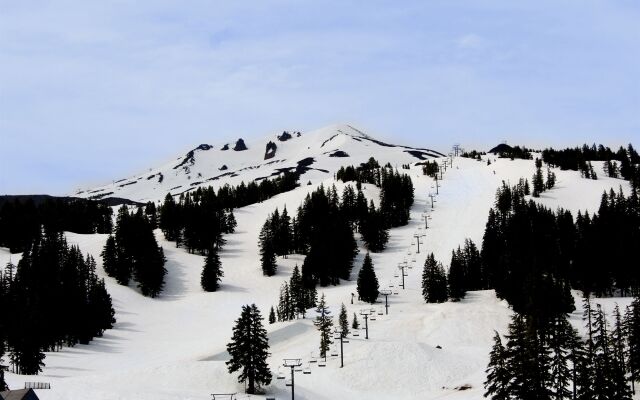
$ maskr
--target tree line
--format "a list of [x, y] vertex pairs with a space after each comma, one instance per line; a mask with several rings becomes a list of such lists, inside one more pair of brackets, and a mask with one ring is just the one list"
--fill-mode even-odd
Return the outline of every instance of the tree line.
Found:
[[427, 257], [423, 268], [422, 279], [422, 293], [424, 300], [428, 303], [442, 303], [449, 300], [456, 301], [463, 299], [468, 291], [485, 289], [487, 285], [486, 278], [483, 273], [481, 258], [479, 250], [473, 241], [466, 239], [463, 248], [459, 247], [453, 251], [448, 272], [446, 272], [442, 264], [436, 260], [432, 252]]
[[[604, 193], [598, 213], [593, 215], [578, 213], [575, 222], [570, 211], [559, 209], [554, 212], [525, 198], [525, 189], [521, 180], [518, 185], [510, 187], [504, 183], [497, 192], [495, 206], [490, 210], [480, 255], [480, 277], [477, 288], [495, 289], [497, 297], [507, 300], [514, 312], [505, 346], [497, 333], [487, 372], [486, 396], [496, 399], [630, 399], [630, 383], [637, 379], [638, 353], [638, 298], [622, 318], [619, 310], [613, 310], [613, 324], [607, 323], [607, 317], [600, 308], [592, 309], [589, 296], [636, 295], [640, 293], [640, 271], [630, 266], [638, 264], [637, 256], [631, 250], [640, 238], [640, 203], [635, 189], [627, 198], [621, 191]], [[575, 310], [571, 288], [582, 290], [585, 300], [585, 323], [588, 334], [585, 340], [581, 339], [568, 321], [568, 314]]]
[[589, 297], [584, 297], [583, 318], [586, 334], [583, 340], [569, 321], [567, 313], [559, 312], [541, 320], [528, 314], [514, 313], [503, 345], [501, 336], [496, 332], [486, 372], [485, 396], [498, 400], [518, 399], [581, 400], [602, 399], [631, 400], [640, 372], [640, 301], [637, 297], [623, 315], [616, 304], [612, 316], [607, 316], [600, 305], [593, 307]]
[[317, 306], [317, 292], [315, 287], [308, 288], [303, 285], [302, 277], [298, 267], [296, 264], [288, 283], [286, 282], [281, 286], [279, 299], [277, 309], [271, 308], [269, 318], [270, 323], [287, 321], [296, 319], [300, 316], [305, 319], [307, 309]]
[[101, 336], [106, 329], [110, 329], [115, 322], [111, 298], [106, 290], [104, 280], [97, 277], [95, 260], [90, 256], [84, 257], [78, 247], [68, 245], [62, 233], [42, 229], [27, 246], [17, 266], [9, 263], [0, 275], [0, 360], [7, 351], [13, 372], [32, 376], [42, 371], [46, 351], [57, 351], [63, 346], [73, 346], [78, 343], [87, 344], [95, 337]]
[[344, 182], [355, 181], [360, 184], [365, 183], [372, 184], [380, 188], [380, 212], [382, 215], [382, 220], [387, 224], [387, 228], [402, 226], [408, 224], [410, 209], [414, 201], [414, 188], [411, 179], [407, 174], [401, 173], [393, 169], [389, 162], [382, 168], [374, 158], [370, 158], [367, 163], [363, 163], [357, 167], [350, 166], [346, 167], [341, 167], [336, 174], [336, 179], [340, 180]]
[[98, 233], [111, 233], [112, 227], [112, 209], [108, 205], [94, 201], [81, 199], [48, 198], [44, 201], [37, 204], [30, 198], [25, 200], [17, 199], [5, 201], [0, 208], [0, 247], [7, 247], [13, 253], [24, 252], [39, 234], [43, 226], [48, 230], [57, 232], [68, 231], [85, 234]]
[[388, 240], [388, 234], [384, 217], [371, 201], [368, 205], [360, 186], [356, 183], [357, 195], [352, 185], [346, 185], [340, 197], [335, 186], [326, 189], [321, 185], [318, 189], [307, 195], [301, 206], [297, 210], [295, 217], [290, 219], [285, 208], [281, 214], [277, 209], [267, 218], [260, 232], [259, 243], [263, 274], [270, 277], [276, 273], [276, 256], [286, 256], [292, 253], [307, 255], [300, 271], [305, 287], [311, 288], [318, 284], [322, 286], [338, 284], [340, 279], [348, 280], [353, 266], [353, 260], [358, 251], [354, 231], [359, 231], [365, 244], [370, 251], [382, 251]]
[[631, 182], [636, 191], [640, 183], [640, 156], [631, 143], [625, 148], [621, 146], [615, 152], [608, 147], [603, 146], [602, 144], [589, 146], [585, 144], [581, 147], [569, 148], [558, 150], [551, 148], [543, 150], [542, 155], [543, 161], [551, 165], [559, 167], [563, 170], [572, 170], [581, 171], [583, 176], [588, 178], [595, 179], [597, 178], [589, 161], [604, 161], [607, 175], [611, 177], [620, 177]]
[[286, 192], [298, 187], [299, 173], [295, 172], [285, 172], [273, 179], [264, 179], [259, 182], [253, 181], [248, 184], [242, 182], [236, 186], [225, 184], [216, 191], [210, 186], [205, 188], [201, 187], [191, 192], [181, 194], [176, 201], [175, 196], [167, 194], [162, 205], [159, 210], [159, 226], [167, 240], [176, 242], [177, 247], [184, 246], [191, 253], [197, 252], [205, 256], [212, 248], [219, 249], [224, 245], [223, 234], [233, 233], [237, 224], [232, 210], [266, 200], [280, 193]]
[[163, 289], [166, 270], [164, 266], [166, 260], [162, 248], [157, 243], [150, 220], [141, 207], [138, 207], [136, 211], [132, 211], [124, 204], [118, 211], [115, 230], [115, 235], [109, 235], [101, 255], [103, 259], [103, 269], [108, 276], [115, 278], [120, 285], [128, 286], [131, 280], [135, 280], [142, 294], [151, 297], [157, 297]]

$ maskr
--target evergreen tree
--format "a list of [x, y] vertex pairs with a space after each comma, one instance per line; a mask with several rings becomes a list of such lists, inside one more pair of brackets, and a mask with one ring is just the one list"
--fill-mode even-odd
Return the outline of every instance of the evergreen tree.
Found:
[[373, 201], [371, 200], [366, 217], [362, 218], [360, 232], [365, 243], [369, 251], [374, 252], [380, 252], [384, 249], [388, 241], [388, 233], [386, 229], [385, 219], [382, 213], [375, 208]]
[[327, 359], [326, 358], [326, 354], [329, 349], [332, 342], [332, 338], [331, 329], [333, 325], [331, 314], [325, 302], [325, 296], [324, 293], [321, 297], [316, 310], [317, 315], [314, 321], [314, 324], [320, 332], [320, 357]]
[[510, 392], [511, 371], [507, 362], [506, 351], [503, 345], [499, 334], [495, 331], [494, 340], [494, 344], [490, 356], [489, 363], [486, 370], [487, 378], [484, 385], [486, 391], [483, 397], [489, 397], [494, 400], [508, 400], [512, 399]]
[[458, 301], [465, 297], [466, 292], [467, 272], [463, 256], [460, 247], [457, 251], [453, 251], [449, 271], [448, 277], [449, 295], [453, 301]]
[[219, 287], [219, 283], [224, 275], [216, 248], [211, 248], [206, 258], [205, 263], [201, 275], [201, 285], [203, 289], [208, 292], [215, 292]]
[[354, 311], [353, 317], [352, 326], [351, 324], [352, 329], [359, 329], [359, 322], [356, 314]]
[[276, 317], [274, 309], [274, 307], [272, 306], [269, 313], [269, 317], [268, 320], [269, 324], [274, 324], [276, 321]]
[[626, 351], [626, 340], [625, 329], [619, 307], [616, 303], [613, 314], [614, 324], [610, 336], [609, 350], [611, 354], [612, 367], [611, 370], [611, 381], [616, 398], [628, 400], [631, 400], [632, 393], [626, 378], [626, 361], [625, 357]]
[[103, 261], [103, 268], [106, 274], [111, 277], [115, 277], [118, 270], [117, 249], [115, 239], [111, 234], [107, 240], [106, 244], [101, 254]]
[[551, 380], [551, 389], [553, 399], [569, 399], [572, 394], [569, 389], [574, 377], [573, 372], [570, 366], [575, 345], [579, 340], [577, 334], [564, 314], [554, 319], [551, 323], [551, 333], [547, 339], [547, 345], [551, 353], [550, 361], [549, 365], [543, 365], [540, 367], [549, 369]]
[[536, 172], [533, 177], [532, 181], [533, 187], [533, 191], [532, 193], [533, 197], [539, 197], [540, 193], [542, 193], [545, 189], [544, 179], [543, 176], [542, 171], [540, 166], [537, 166]]
[[466, 275], [466, 290], [481, 290], [486, 288], [486, 282], [479, 250], [473, 241], [469, 239], [465, 239], [465, 243], [463, 251], [463, 258], [465, 265]]
[[357, 286], [357, 290], [360, 300], [373, 304], [377, 300], [379, 287], [379, 283], [374, 270], [372, 261], [368, 253], [365, 256], [363, 264], [358, 275]]
[[277, 313], [279, 321], [287, 321], [291, 319], [295, 312], [293, 310], [293, 305], [291, 299], [290, 291], [289, 286], [285, 281], [281, 287]]
[[273, 232], [269, 220], [263, 226], [260, 233], [259, 239], [261, 262], [262, 271], [265, 276], [271, 276], [275, 275], [277, 268], [276, 261], [276, 257]]
[[341, 306], [341, 308], [339, 316], [339, 323], [340, 329], [342, 333], [341, 334], [344, 339], [345, 336], [346, 338], [349, 333], [349, 325], [347, 311], [345, 306], [344, 303]]
[[307, 300], [306, 289], [303, 284], [299, 269], [296, 263], [289, 282], [289, 289], [292, 306], [291, 308], [292, 314], [300, 314], [304, 316], [306, 314], [306, 310], [309, 306]]
[[246, 393], [251, 394], [257, 393], [261, 386], [270, 384], [272, 377], [267, 361], [267, 359], [270, 354], [267, 333], [262, 324], [262, 318], [258, 309], [255, 304], [243, 306], [240, 317], [236, 320], [231, 341], [227, 346], [227, 350], [231, 357], [227, 364], [229, 373], [241, 371], [237, 381], [246, 383]]
[[167, 240], [180, 242], [181, 229], [180, 214], [179, 216], [180, 210], [173, 197], [169, 192], [165, 197], [163, 205], [160, 209], [159, 226]]
[[447, 278], [442, 265], [435, 260], [433, 253], [431, 253], [426, 258], [422, 276], [422, 293], [423, 297], [427, 303], [439, 303], [446, 302], [448, 299]]
[[292, 233], [291, 220], [288, 214], [287, 210], [285, 205], [279, 221], [278, 231], [279, 253], [277, 253], [285, 258], [287, 258], [290, 253], [292, 245]]
[[640, 377], [640, 298], [636, 297], [625, 313], [625, 323], [628, 346], [627, 355], [629, 373], [630, 371], [632, 385], [635, 392], [635, 382], [637, 382]]
[[513, 399], [535, 399], [538, 389], [535, 378], [538, 372], [535, 364], [536, 358], [531, 351], [531, 346], [532, 342], [530, 333], [527, 332], [527, 325], [524, 317], [516, 313], [512, 318], [507, 337], [506, 353], [507, 357], [507, 362], [512, 378], [509, 383], [508, 390]]
[[144, 213], [147, 218], [152, 229], [156, 229], [158, 227], [157, 218], [157, 212], [156, 207], [154, 202], [148, 201], [145, 206]]

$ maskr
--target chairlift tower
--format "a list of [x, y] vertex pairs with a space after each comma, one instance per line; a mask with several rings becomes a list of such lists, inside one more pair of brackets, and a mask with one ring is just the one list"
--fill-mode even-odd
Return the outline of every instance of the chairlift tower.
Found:
[[294, 400], [295, 398], [295, 373], [294, 369], [299, 367], [303, 364], [301, 359], [283, 359], [283, 366], [286, 368], [290, 368], [291, 370], [291, 399]]
[[344, 351], [343, 344], [345, 343], [349, 343], [349, 339], [348, 341], [343, 335], [343, 331], [339, 329], [336, 328], [334, 331], [334, 340], [340, 340], [340, 357], [341, 363], [340, 368], [343, 368], [344, 364]]
[[405, 273], [405, 268], [407, 268], [406, 262], [404, 263], [400, 263], [398, 266], [401, 272], [402, 281], [401, 285], [403, 289], [404, 291], [405, 289], [405, 276], [407, 276], [409, 275]]
[[431, 219], [431, 215], [430, 217], [427, 213], [423, 213], [422, 218], [425, 222], [425, 230], [429, 228], [428, 225], [428, 220]]
[[434, 204], [435, 200], [434, 199], [435, 195], [431, 193], [429, 193], [429, 196], [431, 200], [431, 207], [433, 211], [434, 208]]
[[368, 334], [368, 318], [370, 314], [370, 310], [366, 309], [360, 311], [360, 315], [364, 317], [365, 321], [365, 339], [369, 339]]
[[413, 235], [413, 236], [416, 240], [417, 245], [417, 249], [416, 254], [418, 254], [420, 253], [420, 249], [421, 239], [426, 235], [418, 233], [416, 234]]
[[456, 158], [457, 157], [458, 157], [461, 151], [461, 147], [459, 143], [455, 143], [453, 146], [453, 152]]
[[389, 304], [388, 303], [388, 296], [392, 294], [392, 291], [389, 289], [381, 289], [378, 293], [384, 296], [385, 296], [385, 315], [388, 315]]

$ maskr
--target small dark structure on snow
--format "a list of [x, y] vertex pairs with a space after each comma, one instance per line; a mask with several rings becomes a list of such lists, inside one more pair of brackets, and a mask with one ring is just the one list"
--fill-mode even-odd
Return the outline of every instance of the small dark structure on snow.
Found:
[[29, 388], [29, 389], [10, 390], [8, 391], [0, 392], [0, 400], [39, 400], [38, 396], [35, 394], [34, 390]]

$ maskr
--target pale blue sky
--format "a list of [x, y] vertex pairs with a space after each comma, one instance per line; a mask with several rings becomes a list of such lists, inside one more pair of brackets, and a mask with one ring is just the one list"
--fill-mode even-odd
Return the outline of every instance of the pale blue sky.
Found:
[[447, 150], [453, 142], [483, 149], [503, 140], [534, 146], [563, 146], [595, 141], [615, 145], [640, 140], [640, 4], [637, 0], [513, 1], [346, 1], [84, 1], [0, 0], [0, 193], [69, 193], [77, 186], [124, 177], [172, 158], [201, 143], [217, 143], [234, 137], [252, 138], [283, 129], [309, 130], [333, 123], [350, 122], [386, 140]]

